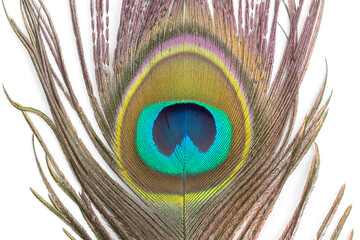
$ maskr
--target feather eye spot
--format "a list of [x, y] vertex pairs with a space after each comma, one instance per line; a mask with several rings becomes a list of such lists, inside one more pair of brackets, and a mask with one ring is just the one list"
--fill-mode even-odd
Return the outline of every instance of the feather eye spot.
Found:
[[[249, 114], [240, 74], [232, 63], [228, 61], [225, 49], [221, 49], [208, 39], [197, 36], [184, 35], [166, 41], [151, 51], [130, 79], [120, 107], [117, 122], [115, 145], [120, 169], [124, 169], [125, 179], [136, 189], [149, 198], [149, 194], [165, 194], [169, 196], [180, 196], [184, 193], [199, 193], [223, 186], [240, 170], [249, 148], [251, 136]], [[183, 190], [182, 180], [184, 176], [189, 186]], [[150, 186], [149, 182], [157, 183]], [[199, 182], [206, 183], [199, 186]], [[158, 198], [151, 195], [151, 199]]]

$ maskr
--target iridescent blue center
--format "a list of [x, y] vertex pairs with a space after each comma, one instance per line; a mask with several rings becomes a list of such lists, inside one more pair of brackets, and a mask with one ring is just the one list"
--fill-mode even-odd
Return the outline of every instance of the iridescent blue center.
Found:
[[186, 173], [193, 174], [199, 174], [210, 170], [216, 167], [225, 160], [228, 155], [230, 147], [232, 134], [230, 120], [224, 112], [208, 105], [196, 102], [163, 102], [148, 106], [141, 112], [137, 125], [136, 143], [137, 151], [142, 160], [151, 168], [160, 172], [172, 175], [178, 175]]
[[178, 104], [174, 104], [163, 108], [154, 122], [153, 131], [153, 138], [158, 150], [166, 156], [171, 156], [173, 153], [177, 145], [181, 145], [182, 140], [187, 136], [193, 142], [200, 152], [205, 153], [210, 147], [214, 141], [216, 133], [215, 121], [212, 115], [205, 107], [192, 103], [182, 103]]

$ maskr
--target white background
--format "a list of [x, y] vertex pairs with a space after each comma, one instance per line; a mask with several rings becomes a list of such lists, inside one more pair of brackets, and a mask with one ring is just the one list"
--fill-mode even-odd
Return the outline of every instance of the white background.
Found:
[[[343, 183], [347, 185], [343, 200], [325, 238], [326, 240], [336, 225], [336, 222], [349, 204], [353, 204], [353, 208], [340, 239], [347, 239], [351, 229], [355, 228], [355, 239], [360, 239], [360, 191], [359, 187], [360, 177], [360, 158], [359, 154], [360, 142], [360, 122], [359, 103], [360, 79], [359, 75], [360, 61], [360, 19], [359, 15], [360, 3], [356, 1], [328, 1], [325, 6], [323, 21], [310, 65], [300, 92], [299, 123], [308, 111], [325, 76], [325, 57], [328, 61], [329, 67], [328, 85], [326, 92], [326, 97], [333, 91], [328, 117], [316, 141], [320, 149], [320, 167], [319, 176], [298, 230], [296, 239], [313, 239], [337, 192]], [[31, 144], [31, 132], [20, 112], [11, 107], [1, 90], [0, 93], [0, 239], [67, 239], [60, 229], [66, 225], [37, 201], [28, 188], [33, 188], [47, 199], [47, 192], [37, 171]], [[3, 11], [0, 9], [0, 80], [14, 100], [28, 106], [33, 106], [49, 114], [45, 99], [28, 56], [8, 24]], [[260, 239], [278, 239], [297, 204], [314, 150], [312, 150], [289, 180], [261, 234]], [[67, 1], [47, 1], [64, 49], [64, 56], [76, 92], [80, 93], [79, 98], [85, 110], [93, 121], [82, 82], [73, 39]], [[85, 48], [89, 68], [93, 70], [91, 62], [91, 45], [88, 41], [92, 35], [89, 29], [89, 10], [87, 1], [79, 1], [79, 17], [83, 32], [83, 38], [87, 41]], [[37, 117], [32, 117], [49, 145], [51, 150], [62, 167], [67, 167], [56, 142], [47, 128]], [[18, 9], [19, 1], [5, 1], [11, 16], [23, 27]], [[119, 17], [120, 5], [112, 6], [111, 20], [115, 27]], [[40, 161], [44, 162], [42, 151], [37, 143]], [[112, 31], [112, 40], [116, 31]], [[284, 7], [280, 9], [284, 14]], [[80, 135], [83, 131], [79, 128]]]

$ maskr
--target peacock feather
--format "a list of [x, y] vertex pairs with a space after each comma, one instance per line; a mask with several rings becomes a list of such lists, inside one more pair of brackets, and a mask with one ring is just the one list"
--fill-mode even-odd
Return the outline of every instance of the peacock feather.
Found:
[[[289, 19], [289, 28], [279, 68], [274, 69], [276, 34], [279, 27], [277, 23], [281, 1], [239, 1], [237, 19], [232, 0], [215, 0], [210, 4], [205, 0], [123, 0], [114, 53], [110, 53], [109, 34], [109, 0], [90, 0], [93, 49], [94, 76], [88, 71], [77, 15], [76, 0], [69, 0], [76, 45], [83, 78], [97, 125], [93, 126], [81, 107], [66, 68], [58, 36], [50, 15], [43, 2], [34, 0], [20, 0], [26, 31], [21, 31], [16, 22], [7, 16], [12, 28], [28, 52], [33, 63], [51, 112], [51, 117], [38, 110], [20, 105], [8, 97], [13, 106], [20, 110], [46, 154], [46, 164], [53, 180], [79, 208], [93, 235], [80, 224], [53, 189], [36, 157], [40, 173], [49, 192], [50, 203], [32, 190], [34, 194], [44, 205], [61, 219], [82, 239], [158, 239], [256, 239], [269, 215], [286, 181], [311, 147], [316, 149], [299, 204], [280, 239], [292, 239], [308, 197], [315, 182], [319, 165], [319, 155], [315, 140], [327, 115], [329, 98], [322, 103], [326, 80], [300, 128], [295, 128], [299, 88], [304, 77], [319, 29], [325, 0], [312, 0], [304, 21], [300, 26], [304, 0], [297, 4], [292, 0], [285, 4]], [[81, 188], [80, 194], [71, 186], [27, 113], [39, 115], [51, 128]], [[62, 100], [63, 95], [73, 108], [97, 151], [113, 173], [106, 171], [92, 155], [80, 137]], [[320, 238], [333, 215], [344, 191], [343, 186], [317, 234]], [[332, 236], [336, 239], [350, 211], [351, 205], [344, 214]], [[76, 239], [68, 231], [63, 230], [70, 239]], [[101, 137], [96, 131], [97, 126], [101, 129]]]

